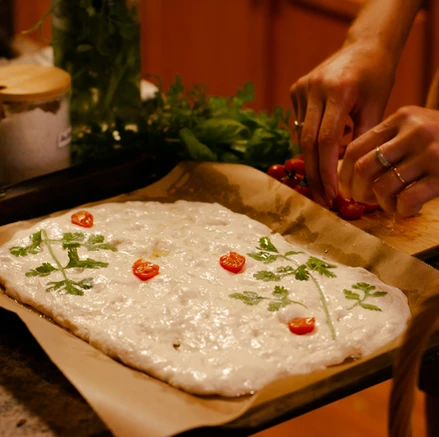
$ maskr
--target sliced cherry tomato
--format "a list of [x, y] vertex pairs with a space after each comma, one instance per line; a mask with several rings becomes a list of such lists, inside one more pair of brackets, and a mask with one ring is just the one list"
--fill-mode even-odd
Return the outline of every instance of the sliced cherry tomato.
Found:
[[311, 191], [308, 185], [302, 185], [300, 184], [295, 187], [294, 186], [294, 190], [308, 198], [312, 200], [313, 200], [313, 196]]
[[294, 176], [292, 177], [287, 177], [283, 178], [281, 182], [286, 185], [293, 189], [295, 187], [299, 184], [300, 180], [296, 177], [298, 176]]
[[151, 279], [159, 274], [159, 266], [148, 261], [141, 259], [137, 259], [139, 260], [135, 261], [132, 267], [133, 274], [143, 281]]
[[345, 198], [340, 194], [338, 194], [336, 198], [333, 200], [332, 205], [332, 209], [338, 212], [338, 210], [339, 212], [341, 207], [345, 207], [352, 202], [352, 199], [349, 199]]
[[289, 175], [294, 175], [298, 174], [303, 175], [305, 174], [305, 165], [303, 160], [295, 158], [292, 158], [286, 162], [285, 165], [285, 172]]
[[230, 272], [235, 273], [239, 273], [243, 268], [246, 261], [245, 257], [235, 252], [229, 252], [228, 254], [221, 256], [219, 262], [222, 268]]
[[379, 204], [370, 204], [359, 202], [357, 202], [358, 204], [363, 206], [365, 207], [364, 212], [365, 213], [369, 213], [373, 212], [379, 208]]
[[315, 329], [315, 319], [314, 317], [310, 317], [308, 318], [294, 318], [288, 322], [288, 327], [291, 332], [297, 335], [304, 335], [313, 332]]
[[358, 203], [354, 201], [352, 201], [346, 205], [340, 207], [340, 211], [339, 212], [341, 217], [348, 220], [355, 220], [361, 218], [365, 210], [365, 206]]
[[94, 222], [94, 218], [92, 214], [86, 211], [79, 211], [77, 212], [71, 216], [71, 221], [72, 223], [82, 227], [88, 228], [92, 227]]
[[267, 174], [272, 177], [280, 181], [283, 178], [287, 176], [284, 165], [280, 164], [274, 164], [268, 169]]

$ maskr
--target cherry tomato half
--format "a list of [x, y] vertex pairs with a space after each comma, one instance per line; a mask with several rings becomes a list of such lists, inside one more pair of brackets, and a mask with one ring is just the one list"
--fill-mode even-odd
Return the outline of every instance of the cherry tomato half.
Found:
[[363, 206], [365, 207], [364, 212], [365, 213], [370, 213], [378, 209], [379, 208], [379, 204], [370, 204], [359, 202], [357, 202], [358, 204]]
[[148, 261], [141, 259], [137, 259], [139, 260], [135, 261], [132, 267], [133, 274], [143, 281], [151, 279], [159, 274], [159, 266]]
[[288, 323], [288, 327], [290, 331], [291, 332], [297, 335], [304, 335], [313, 332], [315, 328], [315, 320], [314, 316], [309, 318], [295, 318], [291, 319]]
[[338, 212], [339, 212], [341, 207], [345, 207], [346, 206], [352, 202], [352, 199], [349, 199], [345, 198], [340, 194], [338, 194], [336, 198], [333, 200], [332, 205], [332, 209]]
[[342, 206], [341, 205], [339, 212], [341, 217], [348, 220], [355, 220], [361, 218], [365, 210], [365, 206], [358, 203], [354, 201], [351, 202], [346, 205]]
[[229, 252], [228, 254], [221, 256], [219, 262], [222, 268], [230, 272], [235, 273], [239, 273], [243, 268], [246, 261], [245, 257], [235, 252]]
[[285, 172], [289, 175], [294, 175], [298, 174], [303, 175], [305, 174], [305, 165], [303, 160], [295, 158], [292, 158], [286, 162], [285, 165]]
[[284, 165], [280, 164], [274, 164], [268, 169], [267, 174], [272, 177], [278, 180], [280, 180], [285, 177], [287, 176]]
[[77, 212], [71, 216], [71, 221], [72, 223], [82, 227], [88, 228], [92, 227], [94, 222], [94, 218], [92, 214], [86, 211], [79, 211]]

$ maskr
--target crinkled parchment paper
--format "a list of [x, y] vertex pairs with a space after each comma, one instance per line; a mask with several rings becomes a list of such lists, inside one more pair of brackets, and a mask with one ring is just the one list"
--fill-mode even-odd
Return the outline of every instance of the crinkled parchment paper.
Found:
[[[0, 293], [0, 306], [18, 315], [51, 359], [82, 395], [115, 435], [121, 437], [158, 437], [174, 435], [193, 428], [228, 424], [232, 427], [251, 427], [272, 420], [318, 399], [349, 393], [349, 388], [366, 379], [370, 381], [391, 363], [393, 349], [398, 345], [399, 339], [367, 358], [309, 374], [290, 377], [274, 382], [254, 396], [235, 399], [224, 399], [213, 397], [199, 397], [191, 395], [116, 362], [82, 340], [38, 314]], [[439, 285], [439, 272], [407, 254], [397, 251], [376, 238], [358, 229], [261, 172], [247, 166], [213, 163], [181, 163], [168, 175], [156, 183], [134, 192], [118, 196], [106, 201], [150, 200], [169, 202], [179, 199], [220, 203], [236, 212], [245, 214], [269, 226], [272, 230], [321, 254], [347, 265], [364, 267], [377, 275], [382, 281], [399, 288], [407, 295], [412, 311], [416, 311], [417, 302]], [[6, 243], [17, 231], [35, 224], [36, 220], [14, 223], [0, 228], [0, 244]]]

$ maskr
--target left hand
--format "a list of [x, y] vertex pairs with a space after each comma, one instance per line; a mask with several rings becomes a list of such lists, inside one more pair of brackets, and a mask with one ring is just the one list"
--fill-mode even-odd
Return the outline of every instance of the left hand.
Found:
[[[415, 215], [425, 203], [434, 198], [439, 196], [439, 111], [415, 106], [407, 106], [402, 108], [382, 122], [349, 144], [342, 164], [339, 177], [342, 194], [348, 198], [352, 197], [357, 201], [368, 203], [379, 203], [383, 210], [390, 212], [395, 212], [404, 217]], [[377, 159], [376, 149], [377, 147], [393, 167], [387, 168]]]

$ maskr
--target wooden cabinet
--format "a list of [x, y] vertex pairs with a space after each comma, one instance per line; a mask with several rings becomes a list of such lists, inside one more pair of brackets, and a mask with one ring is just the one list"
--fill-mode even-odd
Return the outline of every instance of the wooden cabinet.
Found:
[[[176, 74], [180, 75], [187, 86], [196, 83], [205, 84], [210, 94], [231, 95], [247, 81], [253, 81], [256, 92], [256, 101], [253, 106], [258, 109], [271, 109], [276, 105], [290, 107], [289, 86], [299, 78], [308, 72], [341, 46], [349, 26], [366, 0], [142, 0], [142, 71], [144, 76], [149, 74], [161, 76], [165, 89], [174, 79]], [[439, 64], [439, 7], [434, 0], [428, 0], [418, 15], [403, 53], [397, 74], [396, 83], [388, 105], [387, 114], [406, 104], [423, 104], [434, 71]], [[50, 6], [51, 0], [15, 0], [15, 24], [17, 32], [32, 26]], [[50, 41], [50, 19], [43, 28], [43, 40]], [[33, 36], [38, 38], [40, 33], [34, 32]]]

